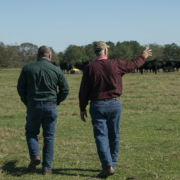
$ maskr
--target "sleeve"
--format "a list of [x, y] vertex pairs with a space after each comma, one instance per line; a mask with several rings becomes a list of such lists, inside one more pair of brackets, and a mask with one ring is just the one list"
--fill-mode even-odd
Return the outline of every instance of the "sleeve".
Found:
[[20, 75], [19, 80], [18, 78], [17, 90], [22, 102], [26, 105], [27, 105], [27, 81], [25, 69], [23, 68]]
[[135, 59], [130, 61], [118, 60], [118, 66], [122, 73], [122, 75], [129, 73], [134, 70], [142, 66], [145, 62], [145, 58], [143, 56], [139, 56], [139, 57]]
[[89, 73], [88, 67], [86, 67], [83, 72], [83, 75], [80, 87], [79, 94], [79, 105], [81, 112], [86, 110], [86, 106], [88, 105], [89, 86], [88, 71]]
[[59, 91], [57, 95], [57, 105], [61, 104], [59, 103], [66, 99], [67, 96], [69, 92], [69, 86], [67, 81], [63, 73], [61, 71], [60, 76], [58, 82]]

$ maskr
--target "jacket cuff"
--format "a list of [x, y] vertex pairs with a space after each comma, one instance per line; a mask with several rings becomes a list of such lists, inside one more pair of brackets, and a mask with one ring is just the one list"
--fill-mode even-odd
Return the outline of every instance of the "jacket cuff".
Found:
[[86, 108], [80, 108], [81, 113], [82, 112], [86, 111]]
[[140, 57], [144, 59], [142, 60], [145, 60], [145, 58], [142, 54]]

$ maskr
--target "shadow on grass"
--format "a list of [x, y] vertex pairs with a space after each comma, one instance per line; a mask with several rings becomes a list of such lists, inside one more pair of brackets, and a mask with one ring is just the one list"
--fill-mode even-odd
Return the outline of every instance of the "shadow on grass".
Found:
[[27, 168], [25, 167], [16, 167], [16, 163], [19, 161], [15, 160], [12, 160], [14, 161], [10, 161], [6, 163], [2, 166], [2, 170], [4, 174], [5, 172], [7, 175], [18, 176], [22, 176], [23, 174], [27, 174], [26, 173]]
[[[65, 176], [77, 176], [86, 177], [90, 177], [94, 178], [96, 175], [93, 176], [82, 174], [82, 172], [100, 172], [100, 170], [85, 169], [73, 168], [66, 168], [62, 169], [51, 169], [53, 170], [53, 174], [57, 174]], [[17, 177], [27, 174], [27, 167], [16, 167], [16, 163], [19, 161], [16, 160], [12, 160], [14, 161], [10, 161], [6, 163], [2, 166], [2, 169], [3, 173], [7, 174], [8, 175], [16, 176]], [[41, 169], [37, 169], [36, 172], [36, 174], [42, 174], [42, 173]], [[77, 172], [72, 172], [72, 171], [76, 171]]]

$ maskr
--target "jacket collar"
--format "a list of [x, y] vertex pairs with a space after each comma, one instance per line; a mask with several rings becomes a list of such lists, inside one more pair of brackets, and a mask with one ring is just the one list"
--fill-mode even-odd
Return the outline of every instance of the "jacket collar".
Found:
[[40, 57], [40, 58], [37, 59], [37, 61], [46, 61], [50, 62], [48, 59]]

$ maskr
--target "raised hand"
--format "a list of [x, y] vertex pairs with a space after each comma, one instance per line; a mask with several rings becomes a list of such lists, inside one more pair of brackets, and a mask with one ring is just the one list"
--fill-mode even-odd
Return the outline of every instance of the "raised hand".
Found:
[[148, 48], [147, 48], [143, 51], [142, 56], [146, 58], [145, 59], [149, 57], [150, 56], [152, 56], [152, 51], [151, 53], [152, 50]]

